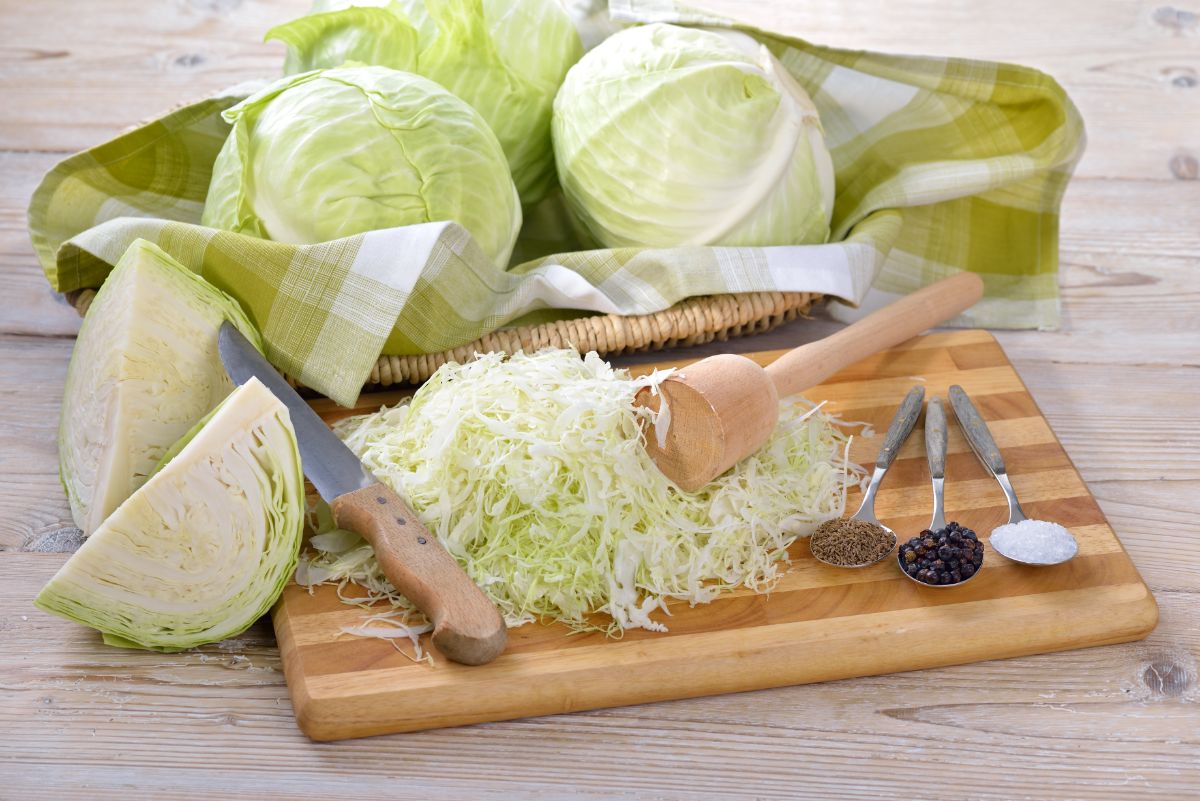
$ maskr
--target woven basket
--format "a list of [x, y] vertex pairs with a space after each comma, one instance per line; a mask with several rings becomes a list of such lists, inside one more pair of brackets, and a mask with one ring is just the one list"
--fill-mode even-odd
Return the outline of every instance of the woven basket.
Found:
[[[472, 342], [439, 353], [402, 356], [380, 355], [366, 385], [385, 387], [398, 384], [418, 384], [426, 380], [441, 366], [450, 361], [465, 362], [479, 352], [533, 351], [547, 347], [574, 347], [583, 352], [593, 350], [604, 356], [693, 345], [766, 331], [805, 314], [822, 295], [812, 293], [756, 292], [695, 297], [684, 300], [665, 310], [645, 315], [599, 315], [494, 331]], [[95, 290], [87, 289], [67, 295], [81, 316], [85, 314], [95, 294]]]

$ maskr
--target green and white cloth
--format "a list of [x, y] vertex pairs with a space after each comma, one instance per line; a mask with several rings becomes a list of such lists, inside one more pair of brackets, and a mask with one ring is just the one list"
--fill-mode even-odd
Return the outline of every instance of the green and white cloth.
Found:
[[[1061, 196], [1084, 143], [1083, 121], [1056, 81], [1033, 69], [997, 63], [877, 54], [829, 48], [742, 27], [767, 45], [808, 91], [818, 107], [838, 177], [830, 244], [792, 247], [571, 250], [561, 206], [553, 197], [528, 215], [513, 267], [504, 272], [493, 265], [461, 227], [449, 221], [389, 229], [305, 247], [272, 242], [198, 226], [213, 162], [229, 129], [219, 114], [257, 88], [245, 84], [168, 114], [54, 166], [33, 195], [29, 212], [30, 237], [52, 288], [61, 292], [99, 286], [127, 247], [138, 238], [149, 239], [239, 301], [263, 335], [268, 357], [277, 367], [342, 404], [353, 403], [379, 355], [436, 352], [462, 344], [505, 325], [590, 312], [640, 314], [661, 310], [689, 296], [754, 291], [807, 291], [831, 295], [857, 306], [872, 285], [885, 293], [905, 293], [960, 270], [976, 271], [985, 280], [986, 298], [955, 323], [993, 327], [1054, 327], [1058, 321], [1058, 227]], [[732, 23], [662, 0], [611, 0], [615, 20], [727, 26]]]

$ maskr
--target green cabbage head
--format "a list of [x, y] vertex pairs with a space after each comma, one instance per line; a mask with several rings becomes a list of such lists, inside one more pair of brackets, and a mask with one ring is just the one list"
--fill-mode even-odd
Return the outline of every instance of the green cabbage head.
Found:
[[255, 378], [237, 389], [208, 417], [167, 454], [169, 460], [111, 514], [43, 588], [34, 602], [38, 607], [100, 630], [109, 644], [163, 650], [177, 650], [228, 638], [243, 631], [270, 608], [295, 569], [304, 521], [304, 484], [296, 438], [286, 407]]
[[558, 173], [570, 208], [586, 236], [607, 247], [709, 245], [760, 246], [820, 243], [827, 241], [834, 197], [834, 173], [817, 112], [807, 93], [761, 43], [740, 32], [653, 24], [617, 32], [594, 48], [571, 69], [554, 103], [553, 137]]
[[550, 135], [552, 101], [568, 69], [584, 54], [580, 37], [571, 18], [557, 0], [317, 0], [309, 15], [269, 30], [267, 38], [281, 40], [289, 46], [285, 67], [287, 74], [339, 66], [348, 61], [375, 64], [424, 75], [440, 84], [475, 108], [496, 134], [507, 157], [522, 202], [536, 203], [555, 183]]
[[291, 244], [313, 244], [378, 229], [447, 220], [460, 223], [499, 266], [505, 267], [521, 224], [521, 208], [502, 149], [486, 122], [468, 105], [427, 78], [382, 67], [357, 66], [309, 72], [280, 80], [223, 113], [233, 128], [216, 161], [201, 222], [206, 225]]

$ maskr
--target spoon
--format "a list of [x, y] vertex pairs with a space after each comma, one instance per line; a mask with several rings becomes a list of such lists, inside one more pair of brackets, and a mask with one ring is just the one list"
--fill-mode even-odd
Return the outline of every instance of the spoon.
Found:
[[[1008, 476], [1000, 451], [985, 422], [961, 386], [956, 385], [949, 387], [949, 399], [967, 440], [976, 455], [997, 481], [1005, 494], [1009, 510], [1009, 524], [994, 528], [988, 544], [1000, 554], [1013, 561], [1029, 565], [1042, 566], [1059, 564], [1072, 558], [1078, 553], [1078, 543], [1068, 529], [1056, 523], [1030, 519], [1024, 514]], [[1032, 560], [1014, 555], [1013, 546], [1023, 537], [1027, 540], [1035, 530], [1050, 544], [1058, 548], [1063, 556], [1042, 560]]]
[[[929, 531], [936, 532], [947, 527], [944, 512], [944, 489], [947, 442], [947, 428], [945, 414], [941, 399], [935, 396], [928, 403], [925, 419], [925, 437], [926, 451], [933, 491], [933, 509]], [[897, 561], [901, 573], [909, 580], [924, 587], [943, 588], [959, 587], [975, 578], [982, 569], [982, 565], [969, 576], [950, 584], [933, 584], [922, 581], [909, 574], [904, 568], [898, 552]]]
[[982, 296], [983, 282], [977, 274], [963, 272], [929, 285], [873, 313], [830, 336], [786, 352], [765, 368], [744, 356], [729, 354], [714, 355], [680, 370], [658, 385], [656, 395], [647, 388], [640, 391], [635, 402], [658, 412], [662, 403], [666, 407], [656, 420], [654, 435], [646, 437], [646, 449], [662, 472], [678, 486], [686, 491], [696, 491], [765, 444], [778, 422], [779, 400], [819, 383], [841, 369], [883, 349], [895, 346], [967, 309]]
[[877, 491], [885, 475], [900, 448], [911, 432], [920, 413], [924, 394], [923, 386], [915, 386], [907, 394], [890, 424], [877, 458], [872, 476], [859, 508], [850, 519], [856, 519], [878, 526], [892, 537], [892, 546], [878, 558], [866, 563], [851, 565], [841, 565], [827, 560], [814, 553], [814, 557], [825, 564], [842, 568], [848, 567], [855, 568], [866, 567], [877, 563], [888, 556], [895, 547], [897, 540], [896, 533], [877, 519], [874, 512], [874, 502]]

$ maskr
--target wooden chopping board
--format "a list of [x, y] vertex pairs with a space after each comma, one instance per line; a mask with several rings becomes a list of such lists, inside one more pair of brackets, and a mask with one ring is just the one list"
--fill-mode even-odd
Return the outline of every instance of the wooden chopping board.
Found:
[[[449, 662], [434, 651], [436, 667], [411, 662], [388, 642], [340, 634], [340, 627], [359, 623], [364, 612], [340, 603], [332, 587], [319, 587], [314, 595], [292, 583], [272, 611], [293, 705], [301, 730], [316, 740], [333, 740], [862, 676], [1129, 641], [1145, 637], [1158, 621], [1156, 603], [1080, 476], [995, 339], [984, 330], [927, 335], [855, 364], [805, 394], [844, 419], [871, 422], [875, 438], [856, 438], [850, 458], [871, 465], [894, 410], [913, 383], [923, 382], [928, 396], [943, 396], [955, 382], [966, 388], [992, 429], [1027, 515], [1066, 524], [1080, 542], [1080, 555], [1064, 565], [1037, 568], [1018, 565], [987, 549], [984, 570], [968, 585], [954, 589], [923, 588], [901, 577], [893, 559], [863, 570], [840, 570], [815, 562], [804, 539], [792, 548], [793, 565], [767, 596], [738, 590], [700, 607], [673, 604], [668, 634], [632, 630], [616, 641], [597, 634], [570, 634], [566, 627], [532, 624], [509, 630], [509, 648], [492, 664], [469, 668]], [[951, 416], [946, 475], [946, 516], [985, 535], [1008, 518], [1002, 491], [976, 459]], [[879, 518], [906, 539], [928, 525], [932, 499], [921, 431], [914, 430], [881, 487], [875, 507]], [[396, 402], [404, 393], [365, 396], [357, 412]], [[349, 413], [324, 403], [313, 404], [329, 422]], [[765, 365], [781, 352], [750, 354]]]

